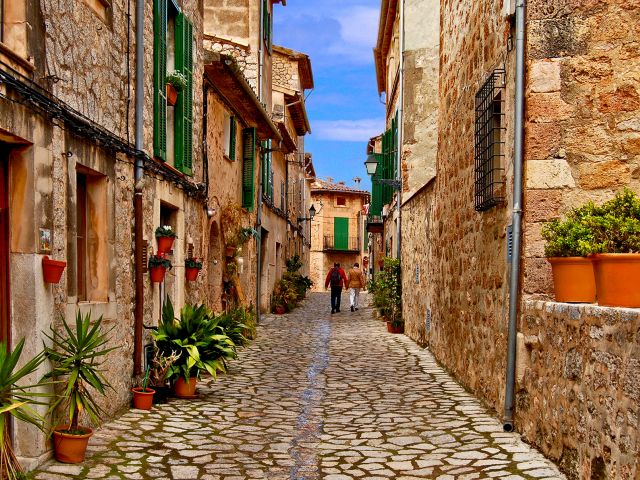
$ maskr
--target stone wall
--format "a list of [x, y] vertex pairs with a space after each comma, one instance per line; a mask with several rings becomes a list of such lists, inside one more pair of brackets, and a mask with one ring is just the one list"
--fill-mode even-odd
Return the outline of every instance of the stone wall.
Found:
[[590, 200], [598, 202], [609, 199], [625, 185], [640, 193], [640, 96], [637, 79], [640, 74], [640, 51], [637, 41], [637, 27], [640, 23], [640, 11], [636, 3], [605, 0], [594, 2], [547, 2], [539, 0], [529, 2], [527, 48], [528, 67], [525, 138], [526, 207], [525, 268], [524, 289], [527, 294], [542, 296], [553, 293], [550, 266], [544, 257], [544, 243], [540, 234], [542, 223]]
[[637, 479], [640, 472], [640, 433], [638, 429], [640, 409], [640, 312], [636, 309], [617, 309], [584, 305], [575, 305], [538, 301], [524, 301], [521, 317], [518, 354], [517, 403], [518, 427], [527, 441], [536, 445], [559, 464], [570, 479]]
[[298, 92], [301, 91], [299, 74], [298, 61], [288, 56], [278, 52], [274, 52], [272, 71], [273, 84]]

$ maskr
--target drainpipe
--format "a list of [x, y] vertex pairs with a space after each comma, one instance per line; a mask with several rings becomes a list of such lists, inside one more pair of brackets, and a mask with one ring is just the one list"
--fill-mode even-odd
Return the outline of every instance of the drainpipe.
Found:
[[142, 195], [143, 163], [142, 153], [143, 149], [143, 136], [144, 74], [144, 0], [136, 0], [136, 88], [135, 111], [135, 147], [138, 153], [135, 163], [135, 183], [134, 208], [135, 222], [134, 232], [135, 291], [134, 332], [134, 372], [136, 376], [142, 374], [142, 340], [144, 316], [144, 310], [143, 241], [143, 199]]
[[260, 3], [260, 17], [259, 38], [258, 61], [259, 70], [258, 71], [258, 97], [261, 102], [263, 101], [263, 86], [262, 84], [264, 63], [263, 65], [264, 40], [264, 19], [267, 12], [264, 11], [264, 3], [262, 0]]
[[510, 287], [506, 384], [503, 427], [505, 431], [510, 432], [514, 430], [513, 417], [515, 394], [515, 376], [516, 354], [517, 324], [520, 296], [520, 267], [522, 224], [522, 212], [523, 150], [524, 87], [525, 21], [525, 0], [516, 0], [516, 66], [515, 89], [514, 164], [513, 207], [512, 217], [513, 235], [513, 243], [512, 260], [510, 270]]
[[258, 195], [257, 212], [256, 225], [255, 229], [257, 233], [256, 238], [257, 262], [257, 266], [256, 270], [257, 274], [256, 285], [256, 318], [258, 323], [260, 323], [261, 317], [261, 312], [260, 308], [261, 298], [262, 258], [262, 229], [261, 225], [262, 221], [262, 182], [260, 179], [259, 184]]
[[397, 216], [397, 258], [401, 261], [401, 217], [402, 177], [401, 166], [402, 162], [403, 122], [404, 81], [404, 58], [405, 36], [404, 27], [405, 23], [404, 14], [404, 0], [400, 0], [400, 48], [399, 71], [399, 89], [397, 119], [397, 166], [397, 178], [400, 182], [400, 186], [397, 192], [396, 202]]

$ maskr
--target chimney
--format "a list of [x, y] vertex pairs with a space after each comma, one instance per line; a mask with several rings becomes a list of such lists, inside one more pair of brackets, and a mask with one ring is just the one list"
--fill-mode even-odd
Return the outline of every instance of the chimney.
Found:
[[361, 182], [361, 178], [359, 177], [355, 177], [353, 180], [356, 186], [359, 186]]

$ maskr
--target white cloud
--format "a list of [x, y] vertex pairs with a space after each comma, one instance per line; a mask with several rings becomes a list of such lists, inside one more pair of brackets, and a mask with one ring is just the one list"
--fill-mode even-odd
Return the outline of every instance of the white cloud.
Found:
[[312, 123], [313, 134], [320, 140], [355, 142], [360, 142], [367, 141], [372, 137], [380, 134], [384, 129], [385, 124], [383, 118], [375, 119], [345, 120], [317, 120]]

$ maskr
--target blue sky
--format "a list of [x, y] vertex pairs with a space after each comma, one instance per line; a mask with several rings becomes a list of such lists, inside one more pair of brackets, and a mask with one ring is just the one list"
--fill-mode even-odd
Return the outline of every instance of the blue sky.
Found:
[[315, 88], [308, 97], [307, 106], [312, 132], [306, 139], [306, 151], [312, 153], [317, 176], [323, 177], [331, 176], [335, 181], [343, 180], [352, 186], [354, 177], [359, 176], [363, 181], [362, 186], [369, 190], [370, 182], [364, 168], [366, 143], [370, 137], [382, 132], [384, 128], [384, 106], [378, 98], [372, 50], [376, 42], [380, 4], [380, 0], [288, 0], [286, 8], [275, 4], [274, 19], [274, 38], [276, 44], [306, 53], [310, 56], [314, 75]]

